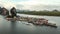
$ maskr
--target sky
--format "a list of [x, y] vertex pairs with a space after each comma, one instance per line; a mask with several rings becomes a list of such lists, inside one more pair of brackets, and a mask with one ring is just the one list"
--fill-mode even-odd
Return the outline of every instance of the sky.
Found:
[[14, 7], [21, 10], [54, 10], [55, 9], [60, 10], [60, 0], [0, 0], [0, 6], [3, 7], [11, 9], [13, 7]]

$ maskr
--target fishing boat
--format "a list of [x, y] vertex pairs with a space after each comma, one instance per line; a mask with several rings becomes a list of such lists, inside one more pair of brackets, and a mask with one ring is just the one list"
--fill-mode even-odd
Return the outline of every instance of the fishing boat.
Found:
[[5, 19], [9, 21], [13, 21], [12, 20], [16, 21], [17, 20], [18, 21], [20, 17], [21, 16], [15, 16], [13, 19], [12, 16], [8, 15], [10, 16], [6, 16]]
[[29, 23], [33, 23], [35, 25], [40, 25], [49, 26], [57, 28], [56, 24], [52, 23], [49, 23], [47, 19], [41, 18], [40, 18], [35, 21], [29, 21]]
[[6, 20], [11, 21], [26, 21], [28, 20], [24, 17], [16, 16], [12, 18], [11, 16], [6, 16], [6, 18], [5, 16]]

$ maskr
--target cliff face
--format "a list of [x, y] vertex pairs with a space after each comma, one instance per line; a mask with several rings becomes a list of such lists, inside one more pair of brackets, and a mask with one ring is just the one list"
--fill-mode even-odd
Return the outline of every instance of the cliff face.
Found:
[[0, 8], [0, 14], [5, 15], [9, 15], [9, 12], [6, 8], [2, 7], [4, 8]]

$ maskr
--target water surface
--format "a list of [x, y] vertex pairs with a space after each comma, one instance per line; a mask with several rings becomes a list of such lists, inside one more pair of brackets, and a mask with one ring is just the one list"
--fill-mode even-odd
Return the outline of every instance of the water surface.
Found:
[[[46, 26], [37, 26], [30, 23], [25, 22], [21, 21], [7, 21], [4, 17], [0, 15], [0, 34], [60, 34], [60, 17], [52, 16], [38, 16], [34, 15], [36, 16], [32, 15], [28, 15], [22, 14], [18, 14], [18, 15], [26, 17], [28, 16], [29, 17], [33, 17], [40, 18], [44, 18], [49, 20], [49, 22], [54, 23], [56, 23], [58, 27], [59, 28], [55, 28]], [[28, 24], [30, 25], [27, 25]]]

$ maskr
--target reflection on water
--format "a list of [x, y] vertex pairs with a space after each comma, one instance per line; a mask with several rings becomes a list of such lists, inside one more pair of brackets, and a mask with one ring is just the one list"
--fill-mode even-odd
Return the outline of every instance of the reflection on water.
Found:
[[16, 29], [16, 21], [11, 21], [11, 34], [16, 34], [15, 27]]

